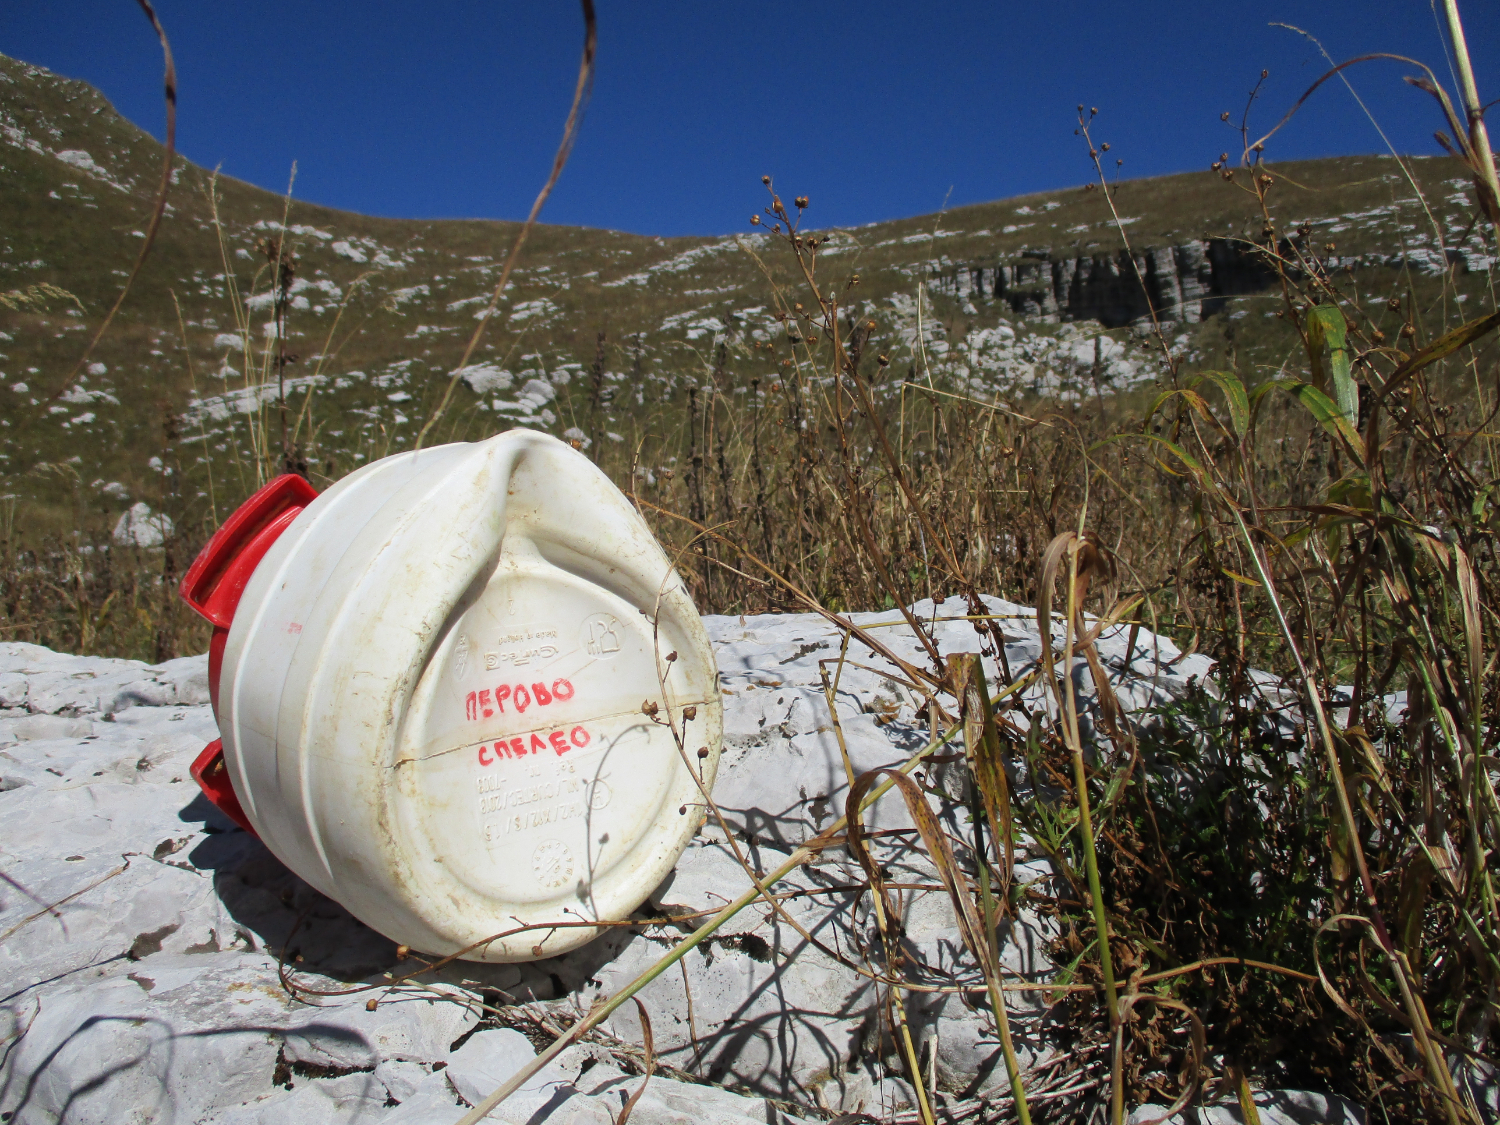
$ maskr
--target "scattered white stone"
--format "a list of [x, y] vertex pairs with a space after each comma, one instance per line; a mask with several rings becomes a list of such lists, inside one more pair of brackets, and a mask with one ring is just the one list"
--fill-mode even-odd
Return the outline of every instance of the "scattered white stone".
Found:
[[172, 520], [164, 514], [154, 512], [146, 502], [140, 500], [124, 513], [117, 522], [112, 536], [115, 543], [122, 545], [132, 545], [143, 548], [161, 547], [166, 538], [172, 534], [174, 527]]
[[481, 363], [464, 367], [460, 372], [460, 376], [476, 395], [484, 395], [497, 390], [507, 389], [512, 385], [514, 378], [511, 372], [502, 369], [491, 363]]
[[548, 380], [533, 378], [526, 382], [517, 396], [517, 402], [531, 410], [537, 410], [555, 398], [556, 392], [554, 385]]
[[399, 309], [401, 305], [409, 301], [430, 296], [431, 291], [429, 284], [420, 284], [415, 286], [394, 290], [387, 295], [387, 302], [393, 310]]
[[557, 305], [546, 297], [534, 300], [520, 303], [512, 308], [509, 318], [512, 322], [538, 318], [545, 318], [558, 309]]
[[[1366, 1125], [1367, 1115], [1358, 1106], [1338, 1096], [1295, 1090], [1255, 1091], [1253, 1097], [1263, 1125]], [[1167, 1106], [1147, 1104], [1136, 1109], [1128, 1117], [1128, 1125], [1139, 1125], [1159, 1121], [1164, 1125], [1185, 1125], [1193, 1121], [1206, 1125], [1240, 1125], [1243, 1118], [1237, 1101], [1217, 1105], [1203, 1106], [1189, 1112], [1192, 1116], [1182, 1113], [1166, 1117]]]
[[363, 263], [369, 260], [366, 251], [347, 240], [338, 240], [330, 243], [330, 249], [337, 255], [356, 263]]

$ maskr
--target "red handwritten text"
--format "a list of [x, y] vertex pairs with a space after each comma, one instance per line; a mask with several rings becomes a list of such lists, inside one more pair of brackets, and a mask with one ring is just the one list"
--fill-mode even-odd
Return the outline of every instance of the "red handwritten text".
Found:
[[479, 745], [477, 753], [479, 764], [484, 767], [492, 766], [503, 758], [518, 758], [551, 750], [559, 756], [575, 748], [585, 748], [591, 740], [591, 734], [582, 726], [576, 726], [568, 731], [560, 729], [545, 733], [533, 732], [529, 735], [500, 740]]
[[468, 693], [465, 702], [467, 720], [491, 719], [496, 713], [504, 714], [507, 700], [511, 703], [514, 713], [523, 713], [531, 706], [547, 706], [556, 701], [567, 701], [575, 695], [575, 689], [567, 678], [557, 678], [549, 686], [543, 682], [509, 685], [503, 683], [492, 690], [488, 688]]

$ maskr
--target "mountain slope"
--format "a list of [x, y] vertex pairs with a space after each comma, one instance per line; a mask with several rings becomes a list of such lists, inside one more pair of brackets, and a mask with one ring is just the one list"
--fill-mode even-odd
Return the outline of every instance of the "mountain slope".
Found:
[[[301, 204], [178, 161], [167, 220], [123, 311], [77, 383], [56, 397], [137, 254], [160, 170], [161, 148], [89, 87], [0, 56], [0, 294], [46, 283], [77, 297], [0, 309], [0, 474], [26, 534], [37, 537], [113, 527], [126, 508], [175, 496], [181, 521], [206, 528], [274, 466], [285, 426], [317, 482], [410, 444], [443, 395], [519, 225], [507, 222], [383, 220]], [[961, 393], [1027, 399], [1123, 391], [1160, 373], [1153, 343], [1139, 333], [1148, 292], [1189, 366], [1277, 362], [1291, 338], [1272, 316], [1271, 278], [1243, 252], [1265, 223], [1254, 194], [1207, 171], [1119, 184], [1117, 227], [1100, 191], [1067, 189], [820, 235], [819, 276], [836, 285], [850, 311], [877, 322], [876, 341], [898, 374], [920, 372]], [[684, 452], [676, 435], [697, 403], [684, 390], [741, 394], [772, 383], [791, 358], [775, 303], [798, 299], [789, 254], [749, 224], [741, 237], [667, 239], [545, 224], [534, 231], [496, 315], [434, 438], [471, 438], [521, 422], [611, 449], [612, 471], [669, 463]], [[1414, 160], [1426, 208], [1393, 159], [1353, 157], [1278, 166], [1269, 204], [1278, 233], [1304, 226], [1331, 268], [1358, 270], [1366, 291], [1412, 292], [1425, 309], [1424, 335], [1462, 318], [1462, 306], [1439, 303], [1437, 278], [1451, 270], [1461, 295], [1480, 293], [1493, 262], [1473, 236], [1472, 203], [1453, 161]], [[297, 256], [286, 321], [284, 389], [278, 377], [266, 237]], [[766, 204], [764, 189], [746, 184], [746, 217]], [[1124, 248], [1123, 228], [1147, 286], [1144, 293]]]

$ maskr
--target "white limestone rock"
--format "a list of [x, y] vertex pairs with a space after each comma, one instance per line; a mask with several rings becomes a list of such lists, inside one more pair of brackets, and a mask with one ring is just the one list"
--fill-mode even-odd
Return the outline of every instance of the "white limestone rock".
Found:
[[[266, 1098], [231, 1110], [214, 1120], [214, 1125], [356, 1125], [363, 1122], [387, 1119], [390, 1111], [387, 1106], [390, 1096], [385, 1086], [373, 1074], [356, 1073], [304, 1084], [281, 1096]], [[449, 1125], [448, 1118], [455, 1115], [450, 1111], [442, 1120]]]
[[[454, 965], [432, 977], [434, 993], [386, 988], [380, 975], [397, 967], [395, 946], [310, 888], [208, 803], [187, 774], [192, 759], [215, 736], [203, 656], [159, 664], [59, 654], [31, 644], [0, 643], [0, 1021], [0, 1109], [13, 1125], [118, 1122], [125, 1107], [157, 1125], [356, 1122], [448, 1125], [532, 1055], [530, 1043], [513, 1031], [476, 1027], [472, 996], [555, 1005], [577, 1012], [625, 985], [660, 956], [675, 935], [671, 929], [615, 930], [567, 956], [526, 965]], [[769, 1097], [877, 1113], [895, 1109], [905, 1088], [885, 1075], [869, 979], [856, 971], [877, 939], [868, 906], [847, 891], [860, 877], [846, 853], [831, 849], [796, 870], [783, 885], [785, 918], [756, 903], [642, 992], [660, 1060], [734, 1086], [741, 1094], [654, 1077], [631, 1119], [639, 1125], [783, 1124]], [[683, 932], [750, 886], [734, 851], [763, 873], [841, 814], [849, 785], [819, 678], [819, 659], [837, 659], [841, 637], [819, 616], [708, 617], [722, 676], [726, 741], [716, 792], [730, 835], [712, 820], [640, 913], [680, 917]], [[855, 641], [838, 680], [838, 717], [855, 770], [899, 764], [929, 738], [914, 696]], [[600, 1060], [602, 1047], [567, 1050], [499, 1112], [512, 1125], [609, 1125], [640, 1080]], [[980, 1093], [1006, 1081], [992, 1027], [954, 996], [912, 1002], [910, 1024], [951, 1088]], [[1121, 695], [1135, 708], [1173, 699], [1209, 664], [1140, 633]], [[926, 891], [907, 896], [907, 956], [945, 971], [964, 962], [947, 896]], [[1009, 924], [1003, 958], [1012, 973], [1046, 974], [1046, 926], [1026, 915]], [[962, 602], [916, 605], [946, 653], [980, 648]], [[1041, 651], [1031, 610], [990, 599], [1004, 621], [1010, 672], [1018, 675]], [[895, 612], [857, 616], [906, 660], [927, 661], [909, 626]], [[881, 855], [902, 882], [933, 882], [930, 863], [886, 837]], [[1011, 1022], [1024, 1060], [1041, 1053], [1037, 1013], [1018, 1001]], [[286, 949], [301, 986], [331, 994], [303, 1004], [283, 990], [275, 957]], [[866, 816], [873, 828], [909, 827], [905, 804], [890, 794]], [[1126, 677], [1123, 628], [1100, 641], [1111, 675]], [[635, 1005], [624, 1005], [606, 1029], [628, 1042], [641, 1041]], [[1023, 859], [1018, 879], [1050, 879], [1047, 864]], [[941, 787], [959, 784], [936, 767], [928, 779]], [[367, 981], [381, 990], [340, 994]]]
[[[0, 706], [12, 708], [24, 707], [30, 714], [111, 715], [134, 706], [200, 705], [209, 702], [206, 655], [180, 658], [152, 666], [139, 661], [100, 657], [79, 657], [56, 653], [44, 647], [20, 642], [0, 643]], [[0, 742], [5, 738], [5, 730], [0, 727]]]
[[[1253, 1097], [1263, 1125], [1366, 1125], [1367, 1115], [1358, 1106], [1338, 1096], [1298, 1090], [1256, 1091]], [[1128, 1116], [1129, 1125], [1143, 1125], [1161, 1120], [1163, 1125], [1185, 1125], [1192, 1120], [1207, 1125], [1240, 1125], [1242, 1115], [1237, 1102], [1228, 1102], [1188, 1111], [1192, 1116], [1180, 1113], [1164, 1118], [1168, 1107], [1148, 1104], [1137, 1108]]]

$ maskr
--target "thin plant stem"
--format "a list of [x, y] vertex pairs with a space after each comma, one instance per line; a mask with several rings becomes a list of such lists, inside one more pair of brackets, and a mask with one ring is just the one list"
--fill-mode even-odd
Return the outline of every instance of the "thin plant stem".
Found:
[[[752, 903], [763, 896], [764, 890], [781, 881], [820, 851], [824, 841], [833, 839], [847, 824], [847, 817], [840, 817], [812, 841], [796, 849], [785, 862], [722, 909], [618, 993], [597, 1005], [583, 1018], [575, 1022], [566, 1035], [561, 1037], [459, 1120], [455, 1125], [475, 1125], [572, 1043], [601, 1024], [615, 1011]], [[897, 772], [910, 773], [923, 760], [954, 737], [961, 727], [955, 726], [911, 757]], [[891, 776], [870, 792], [860, 805], [867, 809], [897, 783]]]

